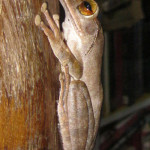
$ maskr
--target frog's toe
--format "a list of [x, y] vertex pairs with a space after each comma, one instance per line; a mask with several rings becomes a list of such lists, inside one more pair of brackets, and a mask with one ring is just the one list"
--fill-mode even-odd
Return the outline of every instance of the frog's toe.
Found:
[[35, 23], [38, 27], [39, 26], [41, 22], [41, 18], [40, 15], [36, 15], [35, 19]]
[[53, 17], [54, 20], [58, 28], [60, 28], [59, 21], [60, 18], [58, 14], [54, 14]]
[[41, 12], [43, 12], [44, 13], [47, 9], [47, 4], [48, 3], [44, 2], [41, 7]]

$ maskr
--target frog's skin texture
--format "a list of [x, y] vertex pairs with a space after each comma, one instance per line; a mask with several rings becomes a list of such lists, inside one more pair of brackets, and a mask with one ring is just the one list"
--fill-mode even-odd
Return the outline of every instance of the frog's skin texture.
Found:
[[96, 10], [93, 14], [88, 16], [84, 16], [78, 9], [82, 2], [88, 2], [89, 5], [92, 1], [96, 4], [93, 0], [82, 1], [84, 0], [59, 0], [64, 8], [66, 16], [64, 21], [62, 25], [63, 27], [63, 35], [59, 28], [59, 16], [57, 15], [50, 16], [47, 8], [47, 4], [45, 3], [42, 5], [41, 10], [45, 16], [48, 22], [49, 26], [48, 28], [41, 19], [38, 14], [35, 19], [35, 24], [40, 27], [44, 32], [48, 39], [53, 51], [55, 55], [58, 59], [62, 67], [62, 72], [59, 77], [61, 88], [60, 92], [58, 105], [57, 109], [61, 136], [64, 150], [91, 150], [93, 149], [96, 136], [99, 124], [101, 106], [103, 97], [102, 86], [100, 81], [101, 71], [102, 55], [103, 51], [104, 39], [102, 29], [97, 19], [98, 9], [98, 5]]

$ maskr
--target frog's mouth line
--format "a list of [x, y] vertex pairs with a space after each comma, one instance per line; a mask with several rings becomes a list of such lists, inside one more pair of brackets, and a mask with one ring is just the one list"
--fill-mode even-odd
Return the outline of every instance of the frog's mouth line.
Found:
[[79, 21], [78, 23], [77, 20], [79, 20], [77, 16], [76, 16], [74, 12], [76, 11], [76, 8], [73, 8], [71, 4], [69, 4], [71, 3], [67, 1], [69, 0], [59, 0], [63, 7], [65, 11], [65, 15], [67, 10], [71, 19], [70, 21], [71, 21], [76, 30], [79, 34], [82, 32], [82, 29]]
[[97, 31], [95, 35], [94, 34], [94, 38], [89, 48], [85, 54], [86, 57], [89, 53], [91, 53], [93, 47], [95, 42], [96, 42], [99, 32], [98, 28]]

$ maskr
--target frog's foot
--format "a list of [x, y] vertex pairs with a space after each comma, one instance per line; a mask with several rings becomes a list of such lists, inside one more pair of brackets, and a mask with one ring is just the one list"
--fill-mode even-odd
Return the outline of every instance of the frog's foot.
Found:
[[45, 34], [48, 38], [51, 42], [53, 38], [54, 39], [55, 38], [53, 33], [51, 29], [49, 29], [41, 19], [40, 15], [36, 15], [35, 20], [35, 24], [40, 27], [41, 27]]
[[[57, 39], [61, 39], [61, 33], [59, 27], [59, 16], [58, 14], [54, 14], [53, 17], [51, 17], [47, 9], [47, 3], [43, 3], [41, 7], [41, 11], [45, 16], [49, 26], [49, 29], [41, 19], [40, 15], [36, 15], [35, 20], [35, 24], [40, 27], [41, 27], [45, 34], [48, 38], [51, 44], [53, 44], [53, 42], [59, 40]], [[56, 44], [55, 42], [54, 44]]]
[[47, 3], [43, 3], [41, 7], [41, 11], [45, 16], [48, 23], [51, 29], [57, 37], [58, 33], [59, 35], [59, 16], [55, 14], [54, 13], [53, 18], [51, 17], [47, 9]]

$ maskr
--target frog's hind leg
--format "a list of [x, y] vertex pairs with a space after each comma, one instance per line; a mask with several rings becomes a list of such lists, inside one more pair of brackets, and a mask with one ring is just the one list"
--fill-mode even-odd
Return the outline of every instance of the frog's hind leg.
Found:
[[67, 93], [65, 94], [64, 95], [65, 91], [65, 86], [64, 77], [62, 73], [61, 73], [59, 77], [60, 82], [61, 86], [58, 105], [57, 111], [58, 109], [58, 116], [60, 128], [60, 131], [63, 145], [63, 149], [66, 150], [72, 150], [71, 142], [70, 137], [69, 127], [68, 118], [66, 110], [64, 106], [65, 100], [64, 102], [64, 98]]
[[95, 123], [92, 105], [90, 97], [87, 86], [86, 85], [83, 81], [79, 80], [75, 80], [71, 82], [69, 86], [68, 101], [67, 100], [68, 112], [69, 126], [70, 136], [73, 149], [74, 148], [73, 150], [90, 150], [91, 143], [93, 138], [94, 127]]
[[73, 150], [85, 150], [87, 142], [88, 137], [89, 123], [89, 117], [87, 100], [85, 96], [84, 92], [82, 89], [82, 84], [84, 84], [82, 81], [78, 80], [72, 80], [69, 86], [68, 100], [67, 102], [68, 110], [69, 128], [71, 140]]
[[84, 82], [83, 82], [79, 80], [74, 80], [70, 82], [69, 72], [67, 66], [65, 69], [65, 80], [61, 75], [60, 78], [61, 88], [58, 106], [58, 113], [60, 126], [61, 136], [62, 136], [63, 146], [64, 150], [89, 150], [90, 144], [91, 146], [91, 141], [93, 137], [94, 125], [94, 118], [92, 106], [89, 93], [87, 87]]

